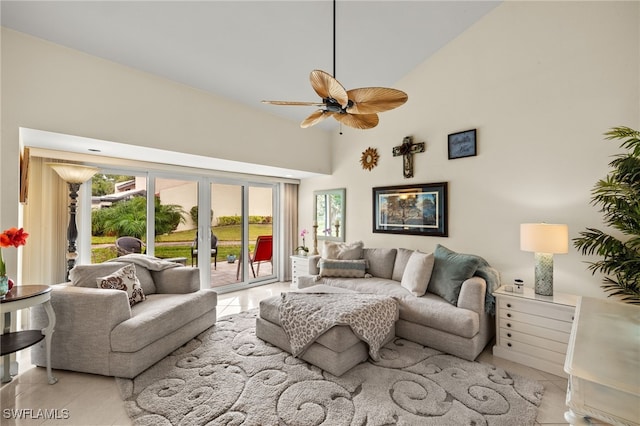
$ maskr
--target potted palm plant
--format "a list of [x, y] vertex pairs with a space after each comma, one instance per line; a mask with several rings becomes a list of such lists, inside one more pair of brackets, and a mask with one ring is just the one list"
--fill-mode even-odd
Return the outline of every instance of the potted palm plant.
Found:
[[605, 134], [607, 140], [621, 140], [620, 147], [627, 149], [626, 153], [616, 155], [609, 165], [613, 168], [606, 178], [597, 182], [592, 191], [591, 203], [599, 207], [604, 216], [604, 223], [622, 236], [617, 237], [595, 228], [589, 228], [579, 233], [580, 237], [573, 239], [574, 246], [584, 255], [596, 254], [603, 259], [590, 263], [588, 268], [594, 274], [599, 271], [606, 274], [601, 287], [612, 296], [617, 296], [626, 303], [640, 304], [640, 132], [627, 127], [614, 127]]

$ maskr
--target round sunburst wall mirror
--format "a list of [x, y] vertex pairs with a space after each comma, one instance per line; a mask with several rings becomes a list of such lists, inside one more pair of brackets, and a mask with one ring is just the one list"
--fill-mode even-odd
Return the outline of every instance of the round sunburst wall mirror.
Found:
[[371, 171], [375, 167], [376, 167], [378, 162], [379, 156], [377, 149], [369, 147], [362, 154], [360, 161], [363, 169]]

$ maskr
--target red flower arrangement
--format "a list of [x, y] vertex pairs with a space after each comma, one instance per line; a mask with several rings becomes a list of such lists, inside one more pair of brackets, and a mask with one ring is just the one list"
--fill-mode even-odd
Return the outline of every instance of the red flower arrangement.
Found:
[[[18, 247], [26, 244], [26, 240], [29, 234], [25, 232], [23, 228], [18, 229], [14, 227], [8, 229], [4, 231], [0, 234], [0, 248], [7, 247]], [[4, 261], [2, 257], [2, 253], [1, 248], [0, 250], [0, 276], [6, 275], [6, 266]]]

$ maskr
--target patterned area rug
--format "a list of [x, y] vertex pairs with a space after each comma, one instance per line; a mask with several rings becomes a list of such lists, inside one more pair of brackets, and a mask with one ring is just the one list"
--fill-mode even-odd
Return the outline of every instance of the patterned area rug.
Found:
[[381, 361], [362, 363], [340, 377], [333, 376], [255, 337], [255, 321], [258, 311], [254, 310], [221, 318], [214, 326], [132, 380], [116, 379], [126, 405], [127, 412], [135, 425], [435, 425], [534, 425], [543, 390], [542, 385], [532, 380], [510, 374], [491, 365], [463, 360], [403, 339], [397, 339], [381, 349]]

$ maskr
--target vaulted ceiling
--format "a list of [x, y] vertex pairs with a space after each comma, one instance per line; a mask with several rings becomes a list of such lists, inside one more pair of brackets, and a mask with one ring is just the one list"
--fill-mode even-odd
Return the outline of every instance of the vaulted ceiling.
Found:
[[[314, 111], [313, 107], [287, 107], [260, 104], [262, 99], [310, 101], [318, 100], [309, 83], [309, 71], [319, 68], [333, 74], [333, 2], [329, 0], [267, 1], [3, 1], [1, 5], [1, 21], [3, 26], [231, 99], [298, 122]], [[461, 33], [501, 2], [494, 1], [376, 1], [340, 0], [336, 2], [336, 77], [347, 89], [370, 86], [392, 86], [411, 70]], [[329, 119], [322, 126], [335, 126], [334, 121]]]

